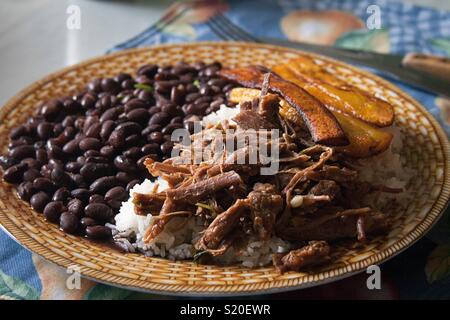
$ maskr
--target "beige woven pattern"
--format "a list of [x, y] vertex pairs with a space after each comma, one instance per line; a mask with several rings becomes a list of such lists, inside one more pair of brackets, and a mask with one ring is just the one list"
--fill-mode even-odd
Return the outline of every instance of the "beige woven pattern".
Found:
[[[288, 273], [281, 275], [272, 267], [253, 269], [196, 265], [190, 262], [175, 262], [158, 258], [149, 258], [135, 254], [122, 254], [111, 249], [79, 237], [68, 235], [60, 231], [57, 226], [46, 222], [41, 215], [32, 211], [26, 203], [18, 199], [14, 189], [2, 183], [0, 187], [0, 224], [24, 246], [52, 262], [64, 267], [78, 264], [83, 275], [96, 280], [125, 287], [163, 293], [192, 294], [238, 294], [267, 291], [276, 291], [311, 286], [331, 281], [362, 271], [369, 265], [380, 263], [403, 250], [426, 233], [437, 219], [446, 206], [450, 192], [449, 146], [447, 138], [435, 120], [417, 102], [387, 82], [370, 74], [326, 58], [316, 57], [318, 63], [323, 63], [339, 77], [380, 97], [388, 100], [395, 108], [397, 125], [405, 129], [403, 157], [416, 172], [412, 189], [414, 197], [405, 212], [394, 212], [395, 222], [392, 231], [365, 244], [342, 243], [334, 248], [334, 263], [310, 273]], [[263, 45], [236, 43], [199, 43], [182, 45], [169, 45], [125, 51], [91, 60], [50, 75], [21, 92], [0, 110], [0, 138], [3, 143], [2, 152], [6, 149], [8, 131], [28, 117], [35, 110], [38, 103], [47, 99], [70, 94], [95, 77], [111, 76], [121, 72], [133, 72], [139, 66], [146, 63], [169, 64], [182, 60], [189, 62], [200, 60], [208, 62], [217, 60], [230, 67], [252, 64], [262, 64], [270, 67], [304, 53], [295, 50]]]

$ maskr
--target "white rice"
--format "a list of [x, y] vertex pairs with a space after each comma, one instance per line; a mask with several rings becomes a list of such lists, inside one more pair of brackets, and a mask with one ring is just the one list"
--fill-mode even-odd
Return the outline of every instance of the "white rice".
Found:
[[222, 104], [218, 110], [204, 117], [203, 116], [202, 123], [203, 127], [206, 127], [213, 126], [225, 120], [229, 121], [233, 124], [232, 118], [237, 115], [240, 111], [240, 106], [238, 105], [235, 107], [229, 107], [223, 104]]
[[[128, 242], [126, 243], [131, 246], [130, 238], [134, 238], [132, 247], [148, 256], [159, 256], [175, 260], [192, 259], [194, 252], [193, 245], [199, 238], [204, 227], [200, 219], [196, 217], [187, 218], [181, 217], [174, 217], [160, 234], [150, 243], [144, 244], [142, 239], [148, 227], [154, 222], [153, 215], [141, 216], [135, 214], [132, 196], [134, 192], [145, 193], [154, 192], [155, 187], [158, 183], [157, 193], [168, 188], [167, 182], [160, 177], [154, 182], [147, 180], [135, 186], [130, 192], [130, 197], [127, 201], [122, 203], [119, 213], [115, 218], [116, 222], [116, 240]], [[360, 159], [355, 166], [359, 173], [360, 180], [369, 182], [375, 185], [382, 185], [393, 188], [406, 188], [412, 176], [411, 170], [406, 168], [400, 154], [402, 147], [401, 132], [397, 126], [385, 129], [393, 133], [394, 137], [389, 149], [379, 155], [366, 159]], [[291, 244], [277, 237], [273, 237], [267, 241], [260, 241], [256, 238], [249, 239], [247, 244], [240, 249], [231, 248], [223, 255], [216, 258], [217, 263], [225, 265], [239, 263], [245, 267], [265, 266], [271, 263], [272, 254], [288, 252]], [[204, 127], [210, 126], [232, 118], [239, 112], [239, 106], [232, 108], [222, 105], [219, 110], [203, 118], [202, 123]], [[408, 193], [404, 192], [400, 194], [375, 193], [364, 200], [368, 203], [380, 209], [395, 198], [397, 202], [403, 203], [408, 200]]]

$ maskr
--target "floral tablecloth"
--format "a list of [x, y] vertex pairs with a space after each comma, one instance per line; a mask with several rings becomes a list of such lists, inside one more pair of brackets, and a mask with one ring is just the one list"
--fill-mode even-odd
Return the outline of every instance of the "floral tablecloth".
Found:
[[[206, 22], [215, 12], [221, 12], [242, 28], [256, 36], [266, 36], [381, 52], [405, 53], [412, 51], [450, 56], [450, 12], [380, 0], [252, 0], [242, 1], [238, 0], [218, 1], [197, 1], [186, 10], [180, 10], [181, 3], [174, 5], [169, 10], [182, 13], [168, 16], [177, 18], [160, 21], [132, 39], [113, 48], [112, 51], [160, 43], [211, 40], [220, 40], [219, 36], [213, 32]], [[363, 274], [351, 277], [332, 284], [264, 297], [291, 299], [302, 298], [353, 299], [394, 299], [398, 298], [421, 299], [450, 299], [450, 215], [448, 209], [444, 216], [428, 235], [401, 254], [381, 266], [381, 290], [368, 290], [366, 284], [367, 275]], [[80, 290], [69, 290], [66, 286], [68, 273], [24, 249], [0, 229], [0, 297], [19, 299], [139, 299], [172, 298], [115, 288], [83, 279]], [[423, 104], [439, 121], [446, 132], [450, 135], [450, 101], [409, 87], [397, 81], [396, 84]], [[374, 10], [380, 9], [381, 28], [369, 29], [366, 24]]]

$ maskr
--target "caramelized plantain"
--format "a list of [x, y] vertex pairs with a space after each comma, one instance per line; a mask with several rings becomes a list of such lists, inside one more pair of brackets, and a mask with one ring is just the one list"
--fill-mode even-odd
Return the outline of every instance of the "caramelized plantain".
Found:
[[[393, 137], [392, 134], [383, 131], [365, 122], [353, 117], [336, 111], [332, 111], [350, 142], [348, 146], [338, 147], [337, 150], [356, 158], [368, 157], [385, 151], [389, 146]], [[244, 101], [250, 101], [254, 98], [260, 96], [260, 90], [248, 88], [233, 88], [229, 95], [229, 101], [236, 103], [240, 103]], [[303, 120], [297, 111], [284, 100], [280, 100], [280, 115], [294, 124], [301, 127], [304, 126]]]
[[[314, 142], [326, 145], [336, 146], [348, 145], [348, 140], [338, 123], [336, 119], [328, 109], [323, 106], [318, 100], [302, 89], [293, 83], [278, 77], [272, 76], [269, 82], [269, 90], [276, 93], [282, 97], [299, 112], [311, 135]], [[264, 78], [264, 72], [255, 68], [250, 67], [228, 70], [221, 70], [220, 74], [229, 79], [237, 82], [247, 87], [261, 89]]]
[[333, 111], [334, 114], [347, 136], [350, 142], [350, 144], [346, 146], [335, 148], [350, 156], [358, 158], [369, 157], [380, 153], [384, 151], [389, 147], [393, 137], [393, 135], [356, 118], [339, 112]]
[[315, 64], [312, 59], [304, 57], [299, 57], [288, 62], [288, 63], [274, 67], [273, 71], [283, 78], [296, 84], [321, 101], [327, 108], [346, 113], [367, 122], [380, 127], [390, 126], [394, 120], [394, 112], [392, 106], [388, 103], [371, 95], [366, 92], [345, 83], [322, 67]]

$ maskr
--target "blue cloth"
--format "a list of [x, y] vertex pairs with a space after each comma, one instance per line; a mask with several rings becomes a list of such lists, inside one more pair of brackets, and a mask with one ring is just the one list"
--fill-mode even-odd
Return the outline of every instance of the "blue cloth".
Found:
[[[237, 25], [255, 36], [267, 36], [281, 38], [288, 38], [282, 27], [282, 23], [290, 23], [294, 29], [302, 22], [300, 17], [291, 14], [295, 11], [306, 13], [320, 27], [326, 28], [327, 22], [334, 22], [330, 15], [330, 10], [340, 11], [344, 22], [360, 23], [363, 28], [346, 30], [335, 39], [330, 36], [327, 44], [353, 48], [397, 53], [416, 52], [430, 53], [450, 56], [450, 12], [428, 8], [378, 0], [323, 0], [319, 1], [307, 0], [229, 0], [225, 2], [217, 1], [208, 1], [198, 2], [196, 8], [186, 10], [168, 24], [163, 21], [151, 26], [135, 37], [114, 47], [109, 51], [113, 51], [156, 44], [191, 41], [221, 40], [205, 22], [213, 10], [220, 10]], [[366, 279], [357, 276], [319, 288], [315, 288], [278, 295], [273, 297], [319, 298], [323, 296], [345, 298], [450, 298], [450, 270], [436, 264], [438, 260], [446, 264], [450, 256], [450, 218], [448, 212], [429, 234], [410, 249], [383, 265], [383, 290], [375, 295], [367, 296], [367, 291], [361, 291]], [[0, 295], [16, 298], [30, 299], [44, 297], [75, 297], [61, 292], [54, 292], [48, 287], [53, 285], [44, 274], [49, 268], [38, 267], [31, 254], [0, 230]], [[414, 89], [400, 82], [394, 83], [423, 104], [440, 123], [446, 131], [450, 134], [449, 118], [450, 110], [434, 95]], [[80, 297], [89, 299], [106, 298], [154, 298], [154, 295], [137, 294], [126, 290], [91, 283]], [[381, 29], [369, 30], [363, 27], [370, 15], [366, 9], [371, 5], [376, 5], [380, 8], [381, 18]], [[308, 33], [300, 28], [297, 36], [308, 37]], [[428, 260], [431, 251], [441, 259]], [[171, 6], [171, 11], [180, 11], [180, 5]], [[334, 28], [329, 28], [327, 32], [331, 33]], [[433, 271], [439, 269], [440, 273]]]

